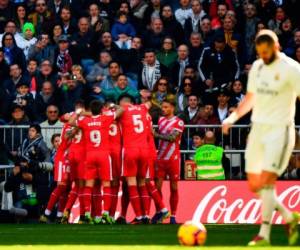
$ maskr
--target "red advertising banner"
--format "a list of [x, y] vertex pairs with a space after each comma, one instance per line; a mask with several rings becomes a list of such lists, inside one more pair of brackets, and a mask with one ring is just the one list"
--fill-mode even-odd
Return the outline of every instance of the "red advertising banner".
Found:
[[[247, 182], [245, 181], [179, 181], [179, 202], [177, 214], [177, 220], [179, 224], [191, 219], [205, 223], [244, 223], [251, 224], [260, 223], [261, 217], [260, 213], [261, 203], [248, 189]], [[300, 211], [300, 181], [279, 181], [277, 184], [277, 192], [279, 200], [283, 202], [288, 208], [294, 211]], [[163, 187], [164, 202], [169, 206], [169, 198], [170, 194], [169, 189], [169, 183], [166, 181]], [[275, 224], [282, 224], [284, 219], [276, 212], [274, 212], [272, 222]], [[131, 205], [128, 210], [127, 220], [129, 221], [134, 218], [134, 214]], [[73, 210], [73, 215], [78, 214], [78, 203]], [[154, 206], [152, 203], [151, 210], [151, 214], [155, 214]], [[117, 209], [120, 211], [120, 201]], [[71, 220], [74, 221], [74, 217], [77, 219], [75, 215]], [[121, 192], [119, 194], [121, 197]]]

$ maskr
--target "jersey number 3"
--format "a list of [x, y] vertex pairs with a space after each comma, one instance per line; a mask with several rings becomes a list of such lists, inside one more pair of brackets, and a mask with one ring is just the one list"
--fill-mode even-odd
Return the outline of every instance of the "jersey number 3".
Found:
[[142, 133], [144, 130], [144, 125], [141, 119], [141, 115], [133, 115], [132, 118], [133, 118], [134, 130], [137, 133]]

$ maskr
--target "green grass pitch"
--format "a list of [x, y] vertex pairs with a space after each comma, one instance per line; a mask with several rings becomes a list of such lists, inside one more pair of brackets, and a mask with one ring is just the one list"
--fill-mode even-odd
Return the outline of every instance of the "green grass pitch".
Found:
[[[176, 236], [179, 225], [117, 225], [109, 226], [103, 225], [99, 226], [87, 225], [58, 225], [54, 224], [48, 225], [38, 225], [21, 224], [17, 225], [7, 224], [0, 224], [0, 249], [13, 250], [17, 249], [24, 250], [41, 250], [45, 249], [54, 250], [75, 250], [79, 249], [98, 250], [170, 250], [181, 250], [185, 248], [178, 245]], [[205, 247], [196, 247], [196, 248], [213, 250], [229, 249], [249, 249], [245, 245], [257, 232], [259, 226], [253, 225], [207, 225], [208, 237]], [[274, 226], [272, 230], [272, 241], [273, 245], [272, 249], [299, 249], [299, 245], [295, 247], [285, 247], [287, 242], [283, 226]], [[270, 248], [256, 248], [254, 249], [271, 249]]]

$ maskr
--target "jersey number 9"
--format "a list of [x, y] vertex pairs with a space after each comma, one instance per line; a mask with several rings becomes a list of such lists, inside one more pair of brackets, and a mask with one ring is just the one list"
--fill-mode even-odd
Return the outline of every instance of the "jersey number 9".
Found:
[[100, 131], [96, 130], [92, 130], [90, 133], [90, 139], [93, 144], [94, 142], [94, 147], [98, 147], [100, 145], [101, 141], [101, 135]]

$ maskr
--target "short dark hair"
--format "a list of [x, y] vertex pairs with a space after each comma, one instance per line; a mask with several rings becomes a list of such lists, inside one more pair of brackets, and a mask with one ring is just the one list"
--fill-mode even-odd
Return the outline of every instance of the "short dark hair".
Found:
[[56, 137], [60, 137], [60, 134], [58, 133], [56, 133], [52, 135], [51, 140], [52, 145], [53, 144]]
[[128, 94], [124, 94], [120, 95], [118, 99], [118, 103], [121, 103], [119, 102], [123, 100], [121, 99], [126, 99], [130, 101], [131, 104], [135, 104], [136, 102], [133, 96], [132, 96]]
[[167, 103], [173, 106], [174, 107], [176, 107], [176, 102], [174, 98], [166, 98], [165, 101], [164, 99], [162, 103]]
[[117, 64], [120, 68], [120, 63], [116, 61], [113, 60], [109, 62], [108, 67], [109, 67], [113, 64]]
[[255, 39], [255, 44], [258, 45], [262, 44], [263, 43], [267, 43], [269, 45], [273, 45], [278, 42], [278, 38], [274, 32], [270, 30], [263, 30], [259, 32]]
[[101, 101], [97, 100], [92, 100], [94, 101], [91, 101], [89, 106], [92, 114], [94, 115], [98, 115], [100, 114], [103, 107], [103, 103]]

